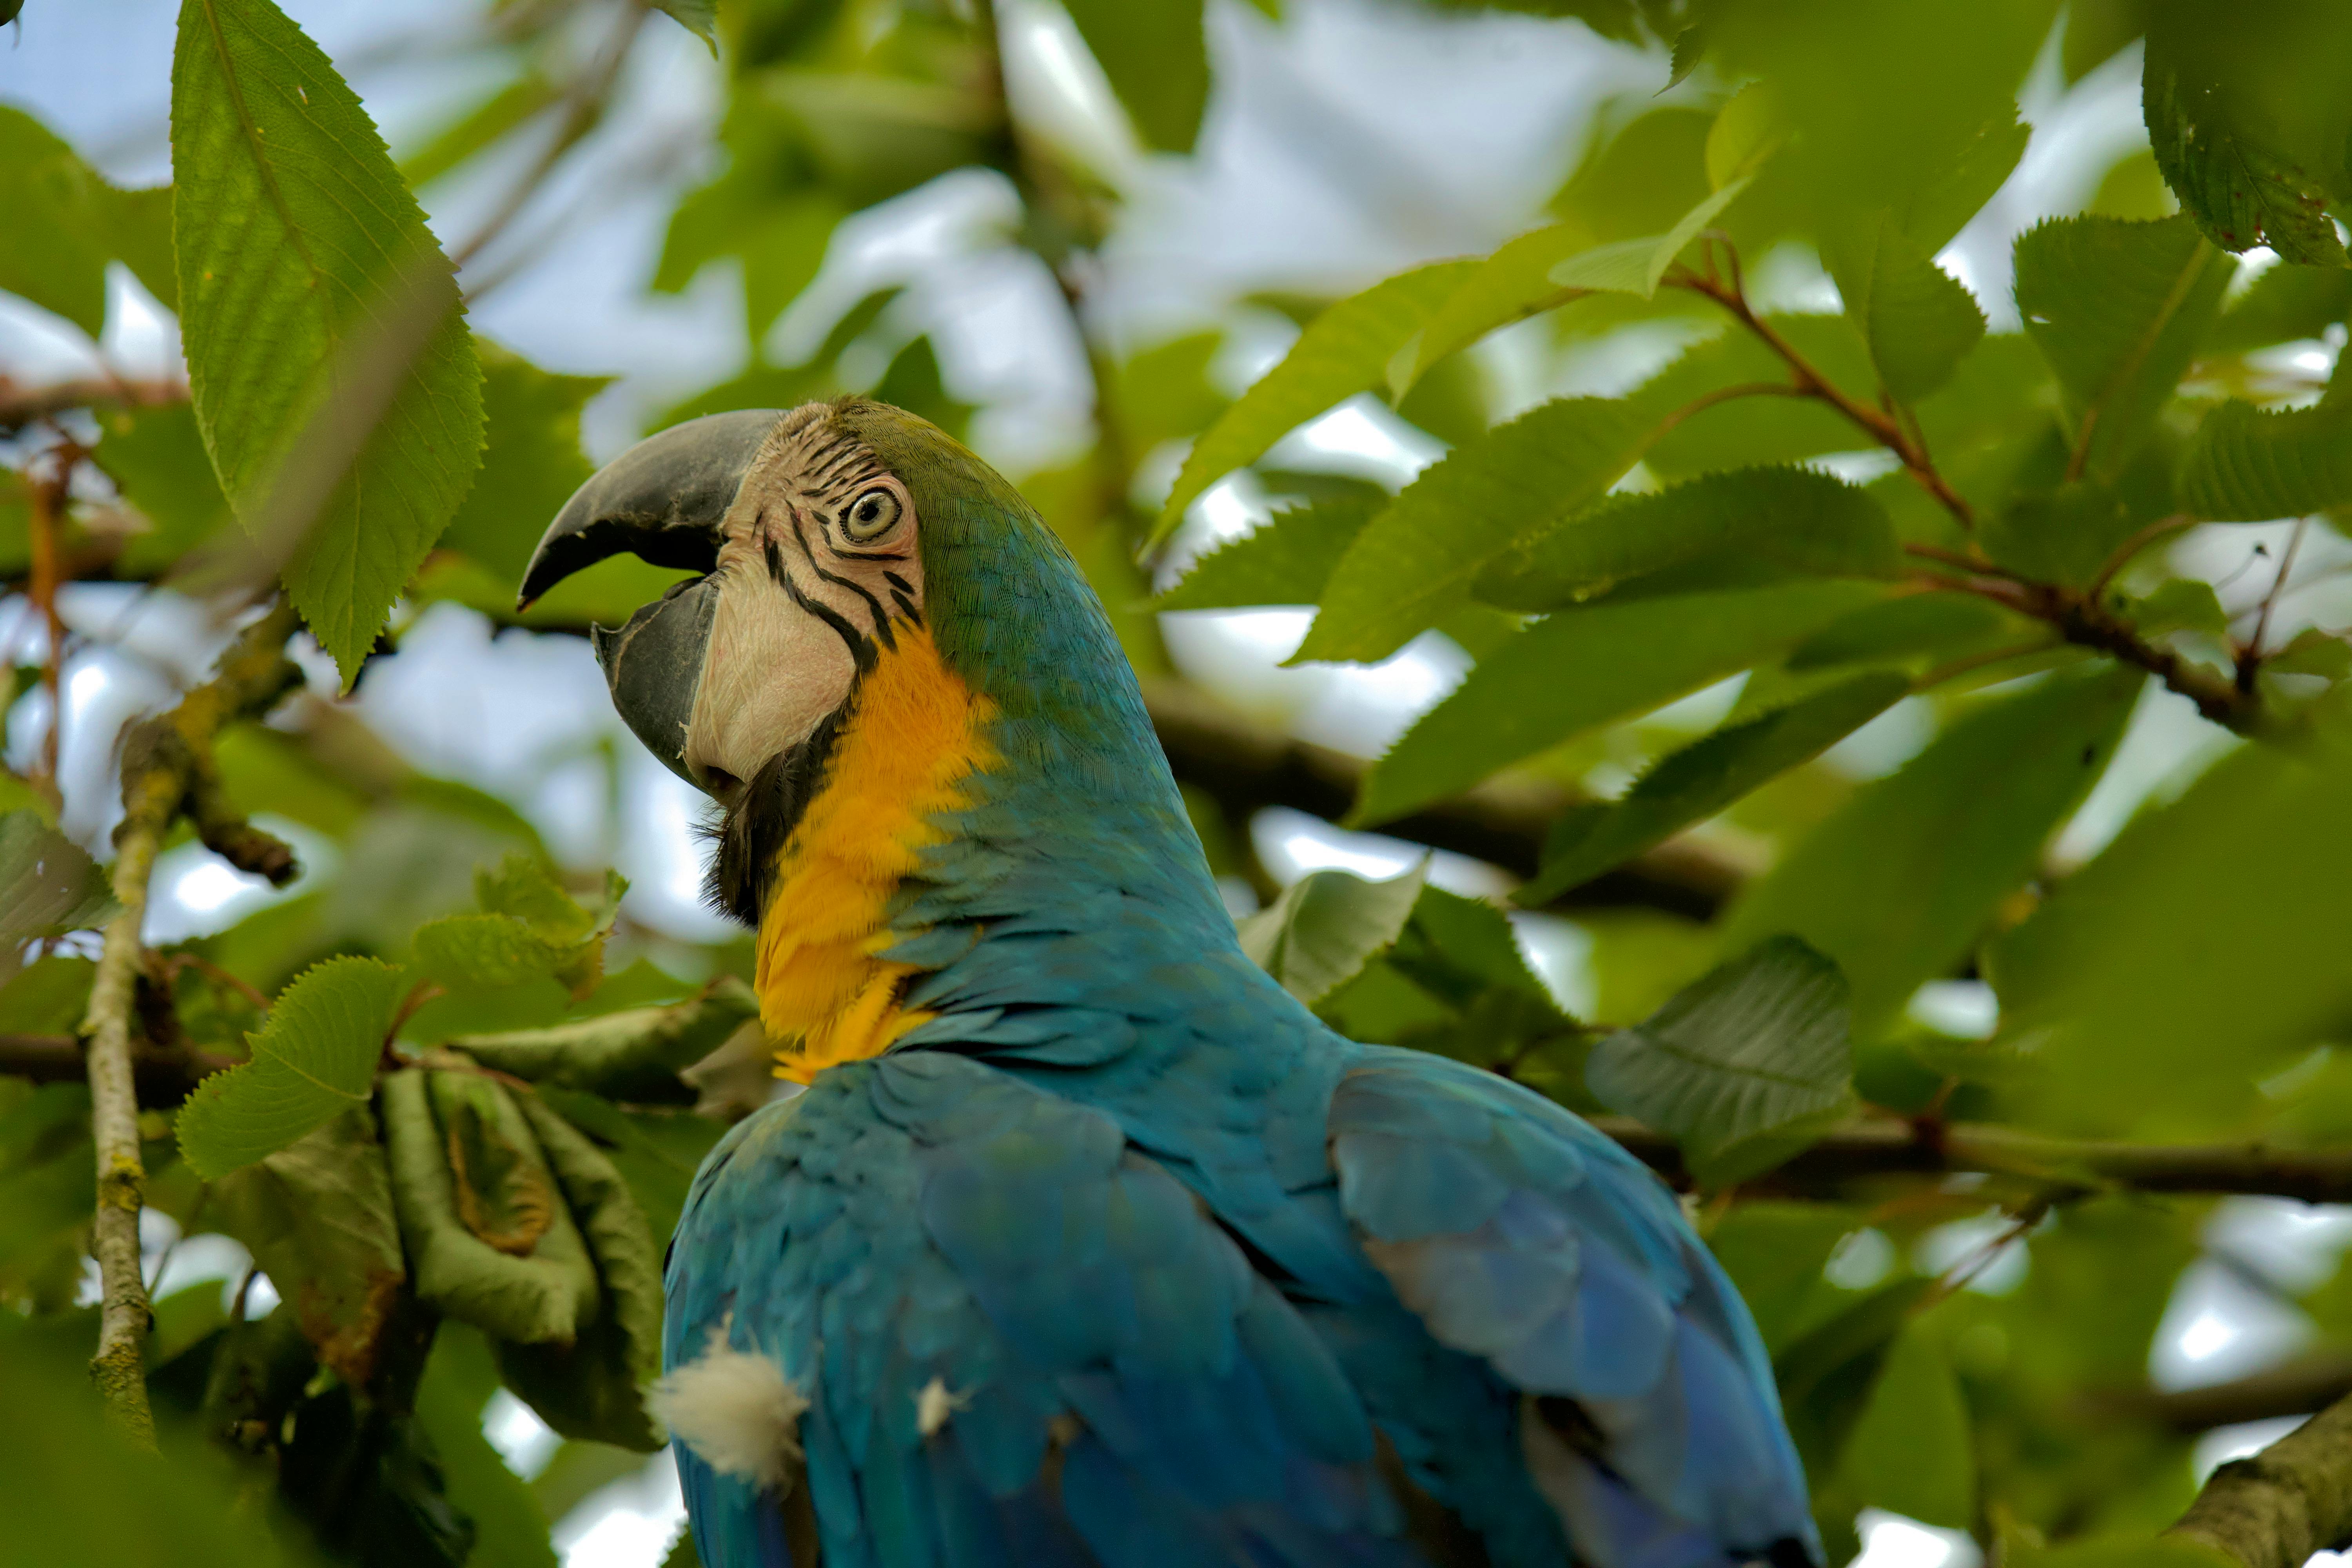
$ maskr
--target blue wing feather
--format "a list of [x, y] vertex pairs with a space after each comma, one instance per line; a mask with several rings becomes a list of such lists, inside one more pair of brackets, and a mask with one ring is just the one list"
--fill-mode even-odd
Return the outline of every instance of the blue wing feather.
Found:
[[1747, 1561], [1790, 1540], [1820, 1555], [1800, 1465], [1783, 1428], [1769, 1362], [1744, 1309], [1661, 1184], [1619, 1147], [1558, 1106], [1503, 1079], [1439, 1057], [1370, 1050], [1333, 1092], [1329, 1128], [1342, 1208], [1401, 1300], [1444, 1345], [1479, 1359], [1510, 1388], [1531, 1396], [1573, 1400], [1599, 1435], [1597, 1449], [1530, 1442], [1529, 1460], [1584, 1557], [1609, 1568], [1688, 1568]]
[[[828, 1071], [799, 1100], [762, 1110], [732, 1131], [698, 1177], [669, 1267], [666, 1361], [673, 1369], [699, 1356], [717, 1326], [735, 1348], [771, 1356], [811, 1405], [800, 1423], [805, 1473], [829, 1568], [877, 1561], [898, 1568], [1246, 1562], [1297, 1564], [1410, 1564], [1394, 1505], [1374, 1475], [1372, 1431], [1360, 1401], [1330, 1351], [1177, 1180], [1128, 1143], [1115, 1121], [964, 1057], [909, 1051]], [[777, 1499], [680, 1449], [688, 1510], [709, 1568], [784, 1568]]]

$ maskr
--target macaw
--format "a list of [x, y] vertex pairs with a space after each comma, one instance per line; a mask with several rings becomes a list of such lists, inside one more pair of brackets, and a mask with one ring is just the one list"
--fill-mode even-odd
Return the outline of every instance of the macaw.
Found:
[[1010, 484], [943, 432], [898, 408], [855, 398], [698, 418], [652, 436], [593, 476], [559, 513], [525, 573], [521, 600], [617, 552], [697, 573], [593, 642], [618, 711], [652, 752], [719, 805], [709, 896], [756, 932], [756, 988], [781, 1076], [806, 1086], [735, 1125], [701, 1166], [668, 1258], [661, 1415], [670, 1429], [694, 1536], [708, 1568], [1410, 1564], [1651, 1568], [1818, 1563], [1822, 1552], [1759, 1336], [1737, 1294], [1656, 1177], [1574, 1114], [1514, 1083], [1447, 1058], [1343, 1039], [1244, 956], [1108, 616], [1068, 552]]

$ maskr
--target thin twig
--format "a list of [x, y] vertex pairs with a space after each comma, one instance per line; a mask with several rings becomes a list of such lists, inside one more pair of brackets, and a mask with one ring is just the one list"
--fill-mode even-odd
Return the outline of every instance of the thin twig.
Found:
[[2307, 516], [2296, 519], [2272, 585], [2261, 602], [2258, 620], [2251, 638], [2239, 652], [2235, 664], [2235, 685], [2241, 695], [2251, 697], [2254, 691], [2263, 649], [2275, 605], [2289, 578], [2310, 521]]
[[90, 1243], [101, 1274], [100, 1337], [91, 1373], [112, 1415], [135, 1441], [152, 1447], [154, 1432], [143, 1379], [142, 1349], [152, 1318], [141, 1271], [139, 1221], [144, 1186], [131, 1038], [137, 979], [143, 967], [142, 929], [154, 858], [197, 773], [209, 761], [211, 741], [224, 721], [246, 713], [264, 711], [302, 678], [282, 650], [297, 622], [291, 608], [281, 605], [247, 628], [224, 657], [214, 679], [190, 692], [173, 711], [133, 727], [125, 736], [122, 794], [126, 816], [116, 830], [110, 888], [122, 911], [107, 926], [85, 1021], [99, 1198]]
[[2176, 513], [2149, 524], [2137, 531], [2113, 552], [2085, 591], [2086, 596], [2095, 602], [2103, 599], [2109, 585], [2116, 575], [2147, 545], [2167, 535], [2194, 526], [2196, 521], [2183, 514]]
[[63, 726], [62, 671], [67, 635], [57, 600], [66, 577], [58, 540], [71, 476], [85, 452], [79, 445], [62, 437], [47, 454], [48, 472], [26, 474], [30, 552], [28, 595], [43, 619], [47, 636], [40, 679], [49, 704], [48, 722], [29, 781], [56, 805], [62, 801], [58, 779]]

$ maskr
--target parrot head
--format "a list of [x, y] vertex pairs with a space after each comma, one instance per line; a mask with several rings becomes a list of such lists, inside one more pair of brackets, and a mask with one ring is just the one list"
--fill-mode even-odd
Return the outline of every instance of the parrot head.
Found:
[[526, 605], [564, 577], [617, 552], [697, 573], [593, 641], [619, 714], [652, 752], [721, 807], [708, 890], [715, 906], [759, 931], [757, 984], [771, 1033], [803, 1068], [886, 1048], [922, 1011], [906, 1001], [915, 969], [932, 970], [931, 952], [964, 952], [1014, 910], [1034, 923], [1095, 893], [1193, 910], [1211, 930], [1231, 931], [1124, 656], [1097, 595], [1060, 541], [1006, 480], [939, 429], [906, 412], [859, 397], [794, 408], [717, 414], [658, 432], [601, 469], [566, 503], [528, 564], [519, 597]]

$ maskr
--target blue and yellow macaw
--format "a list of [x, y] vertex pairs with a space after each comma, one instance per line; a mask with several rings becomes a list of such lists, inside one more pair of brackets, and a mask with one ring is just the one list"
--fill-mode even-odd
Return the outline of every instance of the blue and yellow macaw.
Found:
[[523, 598], [615, 552], [701, 573], [594, 640], [618, 710], [650, 750], [721, 805], [710, 896], [758, 932], [756, 985], [782, 1075], [807, 1087], [736, 1125], [702, 1166], [669, 1258], [662, 1413], [672, 1432], [696, 1540], [708, 1568], [1414, 1564], [1646, 1568], [1818, 1563], [1821, 1551], [1764, 1352], [1744, 1306], [1656, 1178], [1576, 1116], [1507, 1080], [1435, 1057], [1337, 1037], [1243, 955], [1107, 616], [1067, 552], [1009, 483], [940, 431], [897, 408], [856, 399], [698, 419], [652, 437], [597, 474], [563, 510], [526, 573]]

